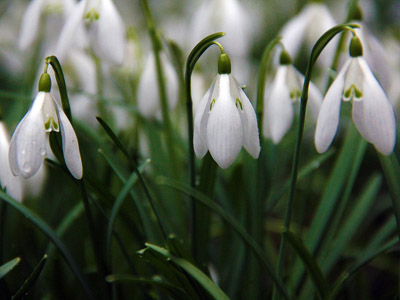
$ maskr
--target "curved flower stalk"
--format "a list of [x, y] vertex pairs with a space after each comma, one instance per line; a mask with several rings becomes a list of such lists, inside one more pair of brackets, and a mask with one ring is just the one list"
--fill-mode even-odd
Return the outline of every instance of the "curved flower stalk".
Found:
[[16, 200], [20, 202], [22, 201], [23, 192], [23, 188], [22, 184], [21, 177], [17, 177], [12, 174], [8, 158], [9, 154], [9, 136], [6, 128], [3, 122], [0, 120], [0, 178], [1, 188], [6, 190], [6, 192]]
[[39, 91], [30, 109], [20, 122], [15, 130], [11, 139], [9, 151], [9, 159], [11, 170], [14, 175], [21, 175], [26, 178], [33, 176], [39, 169], [42, 164], [47, 152], [46, 144], [47, 140], [46, 134], [52, 131], [61, 132], [62, 140], [62, 146], [65, 162], [67, 167], [73, 176], [77, 179], [82, 178], [82, 164], [77, 137], [71, 124], [63, 110], [50, 93], [51, 84], [50, 77], [47, 73], [43, 73], [39, 83]]
[[[281, 54], [280, 65], [277, 70], [274, 78], [272, 82], [265, 92], [264, 118], [263, 121], [263, 133], [265, 137], [270, 137], [275, 144], [279, 143], [283, 137], [292, 126], [294, 114], [293, 104], [299, 102], [303, 83], [304, 81], [304, 77], [291, 63], [289, 54], [284, 49]], [[316, 121], [319, 111], [322, 100], [322, 95], [316, 86], [312, 83], [310, 83], [309, 92], [309, 101], [312, 114]]]
[[75, 5], [60, 34], [56, 49], [56, 53], [60, 60], [64, 59], [71, 48], [76, 41], [76, 33], [85, 23], [89, 23], [89, 36], [93, 49], [97, 56], [110, 62], [116, 64], [122, 64], [124, 56], [125, 44], [125, 29], [122, 19], [115, 6], [112, 0], [82, 0]]
[[59, 15], [62, 14], [62, 19], [66, 19], [71, 12], [76, 2], [73, 0], [32, 0], [27, 7], [24, 13], [21, 24], [20, 32], [18, 40], [18, 45], [20, 49], [24, 51], [28, 49], [32, 45], [36, 38], [37, 38], [41, 20], [47, 15], [51, 15], [55, 14]]
[[379, 152], [386, 155], [390, 154], [395, 146], [396, 132], [396, 126], [393, 108], [384, 91], [372, 72], [362, 54], [362, 46], [358, 36], [353, 36], [350, 46], [350, 57], [343, 67], [325, 95], [318, 118], [315, 136], [315, 145], [318, 152], [325, 152], [330, 145], [337, 131], [339, 122], [341, 101], [352, 101], [352, 115], [354, 124], [362, 136], [376, 147]]
[[[310, 2], [303, 9], [300, 13], [287, 22], [281, 30], [280, 35], [283, 37], [281, 41], [285, 48], [289, 53], [291, 57], [295, 58], [300, 51], [302, 44], [305, 43], [310, 51], [312, 47], [321, 35], [337, 24], [337, 23], [332, 16], [327, 7], [324, 3]], [[333, 59], [336, 48], [336, 39], [334, 39], [326, 48], [322, 54], [321, 52], [320, 61], [325, 66], [330, 66]]]
[[258, 158], [260, 149], [258, 130], [256, 116], [253, 108], [249, 100], [234, 77], [230, 74], [231, 68], [229, 57], [224, 52], [220, 56], [218, 66], [218, 74], [206, 94], [200, 102], [197, 109], [194, 122], [194, 136], [193, 141], [195, 154], [201, 159], [209, 151], [213, 158], [221, 168], [226, 169], [233, 163], [243, 146], [253, 158]]
[[[145, 63], [143, 72], [139, 80], [138, 87], [138, 109], [141, 114], [147, 118], [157, 117], [156, 118], [161, 120], [161, 109], [160, 98], [157, 80], [157, 74], [154, 54], [152, 51], [148, 56]], [[161, 53], [161, 61], [166, 83], [168, 103], [168, 107], [171, 111], [176, 107], [178, 99], [178, 79], [175, 71], [172, 65], [166, 57], [165, 53]]]

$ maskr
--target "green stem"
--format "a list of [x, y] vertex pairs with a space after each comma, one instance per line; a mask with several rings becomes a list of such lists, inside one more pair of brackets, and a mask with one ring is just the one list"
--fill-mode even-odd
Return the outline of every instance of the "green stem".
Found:
[[[188, 124], [188, 147], [190, 180], [190, 184], [192, 188], [196, 188], [196, 176], [193, 139], [194, 130], [193, 121], [193, 113], [191, 91], [191, 75], [198, 60], [205, 51], [213, 44], [215, 40], [225, 35], [225, 33], [219, 32], [210, 35], [201, 40], [192, 50], [189, 55], [187, 59], [185, 73], [186, 105], [186, 109]], [[197, 227], [198, 219], [198, 212], [199, 206], [197, 202], [191, 196], [191, 227], [192, 235], [191, 233], [192, 240], [191, 242], [193, 255], [196, 259], [196, 237], [195, 233], [198, 232], [198, 225]]]
[[[322, 51], [334, 36], [345, 30], [349, 30], [353, 27], [360, 27], [356, 24], [342, 24], [332, 28], [322, 35], [313, 47], [307, 67], [300, 101], [300, 107], [298, 123], [298, 128], [291, 172], [289, 194], [284, 221], [284, 225], [283, 232], [290, 230], [292, 211], [293, 204], [296, 185], [300, 153], [304, 129], [305, 117], [308, 98], [308, 92], [313, 68], [318, 58]], [[282, 236], [278, 260], [278, 265], [277, 272], [279, 277], [282, 276], [287, 245], [286, 244], [286, 239]], [[274, 292], [274, 299], [278, 299], [279, 295]]]
[[173, 134], [171, 122], [169, 114], [168, 99], [167, 95], [165, 79], [163, 69], [161, 62], [160, 53], [162, 49], [162, 43], [157, 33], [153, 17], [147, 0], [141, 0], [141, 1], [146, 18], [153, 49], [157, 74], [158, 88], [162, 113], [162, 117], [164, 125], [166, 137], [166, 145], [170, 160], [170, 164], [172, 169], [172, 173], [175, 177], [177, 173], [177, 162], [175, 153], [174, 144]]

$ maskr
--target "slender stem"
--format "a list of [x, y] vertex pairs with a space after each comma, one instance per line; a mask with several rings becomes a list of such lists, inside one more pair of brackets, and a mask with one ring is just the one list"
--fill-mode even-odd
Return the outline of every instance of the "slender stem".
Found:
[[174, 147], [174, 143], [172, 127], [170, 118], [169, 114], [168, 99], [167, 95], [165, 79], [162, 65], [160, 55], [162, 48], [162, 44], [160, 39], [157, 34], [153, 17], [147, 0], [143, 0], [141, 1], [143, 8], [147, 20], [147, 24], [152, 44], [154, 55], [157, 74], [158, 88], [162, 113], [162, 117], [165, 129], [167, 150], [169, 155], [170, 160], [170, 164], [173, 170], [172, 174], [178, 174], [177, 169], [177, 162]]
[[[322, 51], [335, 35], [345, 30], [353, 30], [352, 27], [360, 27], [356, 24], [342, 24], [332, 28], [322, 35], [313, 48], [311, 52], [305, 75], [302, 92], [300, 100], [300, 105], [297, 134], [290, 179], [289, 195], [284, 220], [284, 225], [283, 232], [290, 230], [292, 210], [297, 179], [299, 160], [304, 129], [305, 117], [308, 98], [308, 92], [313, 68], [318, 58]], [[282, 237], [278, 259], [278, 265], [277, 270], [278, 276], [282, 276], [287, 245], [285, 237]], [[273, 300], [280, 298], [275, 288]]]

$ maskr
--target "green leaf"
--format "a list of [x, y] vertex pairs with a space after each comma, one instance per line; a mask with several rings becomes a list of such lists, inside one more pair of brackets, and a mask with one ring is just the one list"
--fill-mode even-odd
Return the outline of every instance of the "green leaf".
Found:
[[302, 241], [295, 234], [288, 230], [283, 232], [283, 237], [287, 239], [291, 245], [296, 251], [302, 260], [308, 271], [318, 291], [319, 295], [321, 299], [325, 299], [326, 296], [329, 292], [329, 287], [327, 282], [318, 264], [309, 251], [305, 247]]
[[189, 300], [191, 299], [182, 289], [168, 283], [163, 282], [159, 280], [142, 278], [141, 277], [137, 277], [130, 275], [118, 274], [107, 275], [106, 279], [108, 282], [113, 283], [146, 284], [158, 288], [163, 291], [166, 295], [170, 295], [173, 299], [184, 300]]
[[2, 278], [8, 273], [17, 265], [18, 265], [21, 260], [19, 257], [17, 257], [6, 263], [1, 266], [0, 267], [0, 279]]
[[192, 264], [186, 260], [181, 258], [176, 257], [170, 254], [168, 250], [152, 244], [146, 243], [147, 247], [157, 252], [173, 262], [184, 270], [202, 286], [214, 299], [219, 300], [230, 300], [223, 291], [206, 275]]
[[47, 254], [45, 254], [34, 269], [30, 276], [27, 279], [21, 287], [13, 297], [12, 295], [12, 300], [23, 299], [26, 295], [28, 291], [36, 281], [39, 277], [43, 269], [47, 259]]
[[55, 245], [60, 252], [65, 261], [86, 293], [89, 299], [96, 299], [89, 285], [81, 272], [78, 267], [75, 261], [71, 255], [69, 251], [64, 244], [58, 237], [54, 231], [37, 215], [26, 207], [18, 202], [2, 191], [0, 189], [0, 198], [11, 206], [30, 221], [34, 225]]
[[283, 284], [281, 279], [277, 276], [271, 263], [271, 259], [267, 258], [263, 252], [260, 247], [239, 222], [237, 221], [228, 213], [211, 199], [198, 191], [192, 188], [187, 185], [169, 178], [160, 177], [156, 180], [160, 184], [165, 185], [180, 191], [196, 199], [218, 214], [221, 217], [234, 229], [249, 247], [257, 256], [264, 265], [268, 273], [276, 284], [278, 288], [282, 294], [286, 299], [291, 299], [287, 291], [288, 290]]

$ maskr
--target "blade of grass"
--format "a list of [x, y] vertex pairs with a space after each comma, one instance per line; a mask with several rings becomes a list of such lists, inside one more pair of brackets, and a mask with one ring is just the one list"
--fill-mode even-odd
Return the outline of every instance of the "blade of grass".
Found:
[[6, 263], [1, 266], [0, 267], [0, 279], [2, 278], [8, 273], [17, 265], [18, 265], [21, 260], [19, 257], [17, 257]]
[[21, 287], [13, 297], [12, 295], [12, 300], [14, 300], [23, 299], [26, 295], [29, 290], [39, 277], [42, 271], [47, 260], [47, 254], [45, 254], [36, 266], [33, 271]]
[[160, 184], [165, 185], [180, 191], [196, 199], [215, 212], [227, 222], [239, 235], [249, 247], [257, 256], [264, 265], [268, 273], [277, 286], [282, 295], [287, 299], [291, 299], [291, 298], [283, 284], [282, 280], [277, 276], [272, 266], [271, 259], [267, 258], [263, 252], [260, 247], [239, 222], [234, 219], [234, 218], [218, 205], [211, 199], [198, 191], [192, 188], [187, 185], [180, 182], [175, 181], [169, 178], [160, 177], [156, 180]]
[[20, 213], [25, 217], [34, 225], [53, 243], [60, 252], [65, 261], [70, 268], [73, 273], [78, 281], [81, 285], [89, 299], [97, 299], [94, 294], [69, 251], [64, 244], [58, 237], [54, 231], [37, 215], [26, 207], [21, 204], [6, 194], [2, 191], [0, 191], [0, 198], [6, 202]]

